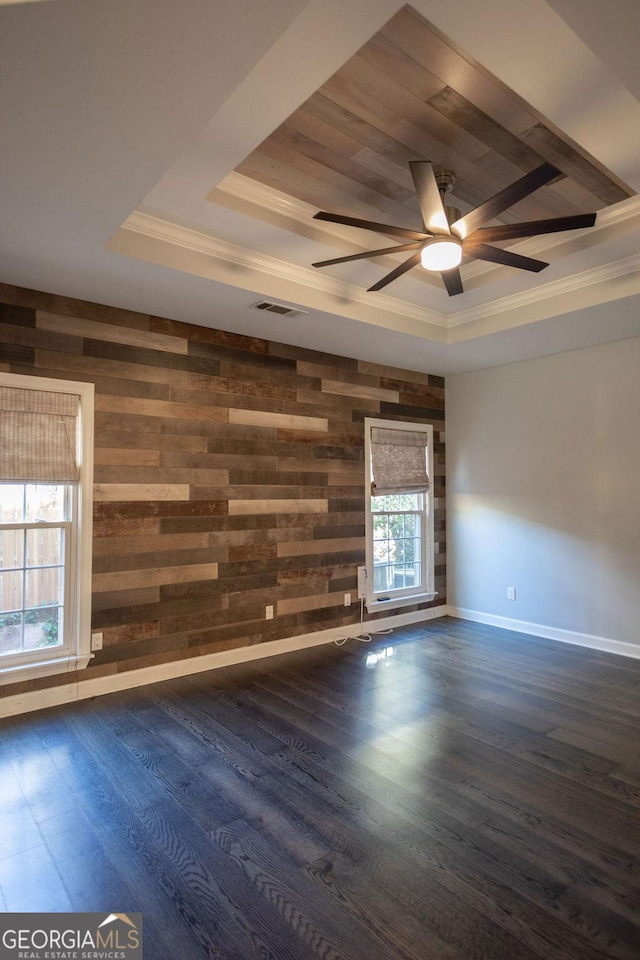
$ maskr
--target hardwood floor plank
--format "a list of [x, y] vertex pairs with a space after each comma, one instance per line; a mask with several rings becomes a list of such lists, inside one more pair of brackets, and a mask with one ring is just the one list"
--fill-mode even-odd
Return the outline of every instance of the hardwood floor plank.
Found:
[[242, 821], [222, 827], [214, 835], [214, 839], [230, 860], [241, 869], [260, 895], [285, 922], [293, 934], [304, 942], [314, 955], [321, 957], [331, 956], [345, 960], [355, 960], [365, 954], [385, 960], [392, 960], [393, 955], [357, 921], [347, 924], [339, 913], [335, 915], [322, 904], [325, 896], [302, 872], [291, 873], [287, 863], [251, 826]]
[[121, 874], [110, 860], [100, 843], [86, 815], [82, 810], [77, 809], [72, 812], [60, 814], [42, 822], [40, 827], [46, 846], [64, 881], [65, 887], [74, 910], [94, 912], [110, 911], [115, 905], [120, 912], [137, 912], [139, 906], [133, 893]]
[[218, 795], [213, 795], [194, 770], [174, 751], [169, 749], [148, 729], [142, 726], [129, 711], [115, 709], [110, 705], [99, 714], [137, 762], [150, 772], [158, 784], [206, 831], [239, 817], [239, 811], [230, 803]]
[[0, 860], [0, 888], [8, 912], [68, 912], [73, 909], [61, 876], [45, 845], [42, 841], [39, 846], [35, 846]]
[[308, 874], [331, 895], [340, 909], [353, 915], [368, 926], [376, 936], [390, 947], [396, 956], [410, 960], [457, 960], [465, 955], [441, 938], [433, 927], [406, 910], [395, 897], [380, 889], [377, 883], [355, 870], [348, 859], [335, 852], [310, 866]]
[[302, 945], [292, 942], [285, 923], [250, 894], [249, 882], [240, 870], [234, 869], [216, 845], [203, 842], [204, 833], [188, 818], [182, 816], [173, 804], [166, 803], [145, 808], [142, 820], [146, 828], [172, 864], [179, 877], [179, 884], [191, 913], [190, 924], [206, 956], [252, 957], [267, 960], [278, 960], [282, 957], [308, 959], [311, 955]]
[[[243, 818], [275, 837], [292, 859], [305, 863], [318, 859], [327, 852], [327, 847], [318, 843], [303, 825], [286, 816], [259, 787], [257, 782], [248, 780], [226, 763], [223, 769], [212, 764], [210, 747], [193, 737], [186, 746], [183, 731], [158, 708], [147, 708], [142, 715], [129, 711], [126, 718], [119, 718], [113, 728], [117, 730], [126, 724], [126, 731], [122, 735], [129, 748], [142, 757], [145, 764], [153, 763], [154, 772], [158, 775], [158, 743], [173, 753], [173, 762], [168, 753], [165, 768], [160, 774], [171, 793], [179, 799], [184, 792], [185, 774], [189, 776], [187, 808], [195, 821], [208, 832], [228, 821]], [[181, 757], [188, 761], [183, 770], [175, 762], [176, 751], [170, 748], [177, 743]], [[139, 719], [150, 726], [144, 729], [142, 722], [132, 735], [131, 726]], [[141, 746], [141, 730], [145, 731]], [[212, 817], [212, 806], [216, 813]]]
[[227, 763], [248, 779], [255, 781], [271, 771], [265, 758], [281, 746], [276, 739], [248, 725], [239, 738], [223, 723], [226, 715], [222, 706], [207, 697], [198, 697], [189, 682], [173, 681], [171, 692], [165, 688], [157, 704], [213, 750], [212, 756]]
[[26, 803], [18, 781], [11, 767], [9, 760], [4, 757], [0, 757], [0, 782], [2, 786], [0, 793], [0, 859], [14, 856], [41, 844], [42, 838], [30, 808]]

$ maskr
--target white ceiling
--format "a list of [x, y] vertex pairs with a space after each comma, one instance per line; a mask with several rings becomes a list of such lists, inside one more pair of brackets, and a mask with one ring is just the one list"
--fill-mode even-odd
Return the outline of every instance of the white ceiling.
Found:
[[[364, 292], [370, 278], [380, 277], [380, 265], [366, 261], [329, 271], [313, 271], [311, 261], [371, 247], [369, 235], [313, 223], [312, 209], [233, 173], [234, 168], [403, 5], [395, 0], [114, 0], [57, 0], [46, 3], [0, 3], [0, 116], [4, 140], [0, 156], [0, 281], [332, 352], [445, 375], [640, 334], [640, 202], [636, 196], [601, 213], [595, 230], [522, 241], [516, 249], [549, 259], [552, 265], [539, 276], [478, 263], [462, 268], [470, 291], [450, 300], [439, 283], [408, 275], [378, 294]], [[635, 191], [640, 191], [640, 68], [635, 48], [640, 29], [636, 0], [435, 0], [413, 0], [417, 12]], [[308, 311], [297, 318], [283, 318], [249, 309], [264, 296]]]

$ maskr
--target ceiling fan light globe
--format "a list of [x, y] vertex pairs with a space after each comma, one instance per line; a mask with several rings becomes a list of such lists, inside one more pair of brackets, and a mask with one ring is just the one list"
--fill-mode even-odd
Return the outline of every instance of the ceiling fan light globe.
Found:
[[421, 251], [421, 264], [426, 270], [439, 272], [459, 266], [462, 259], [462, 244], [454, 237], [438, 237], [430, 241]]

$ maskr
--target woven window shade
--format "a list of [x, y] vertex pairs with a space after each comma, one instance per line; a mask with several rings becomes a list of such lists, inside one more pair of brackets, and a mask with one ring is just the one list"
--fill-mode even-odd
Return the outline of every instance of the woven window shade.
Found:
[[79, 478], [76, 451], [76, 429], [79, 407], [79, 396], [48, 391], [0, 386], [0, 477], [2, 481], [51, 483], [76, 482]]
[[372, 495], [379, 496], [409, 492], [425, 492], [429, 486], [426, 452], [427, 436], [425, 432], [378, 428], [372, 427], [371, 434]]

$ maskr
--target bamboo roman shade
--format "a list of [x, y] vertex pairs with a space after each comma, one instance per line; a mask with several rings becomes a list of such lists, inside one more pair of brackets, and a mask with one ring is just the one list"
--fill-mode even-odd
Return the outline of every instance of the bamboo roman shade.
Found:
[[0, 386], [0, 479], [5, 482], [27, 482], [48, 483], [77, 482], [79, 478], [76, 450], [76, 431], [79, 412], [79, 397], [75, 395], [35, 389], [28, 389]]
[[371, 432], [371, 441], [372, 495], [379, 496], [409, 492], [425, 492], [429, 486], [426, 451], [427, 443], [427, 434], [421, 431], [410, 431], [372, 427]]

